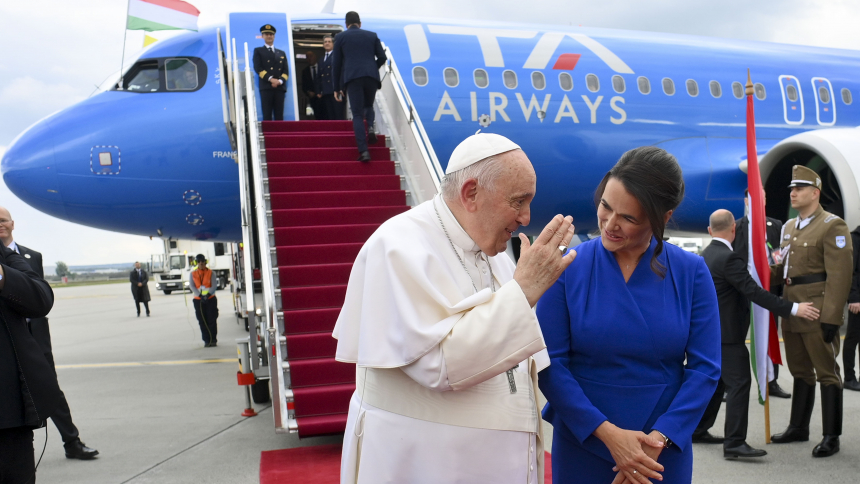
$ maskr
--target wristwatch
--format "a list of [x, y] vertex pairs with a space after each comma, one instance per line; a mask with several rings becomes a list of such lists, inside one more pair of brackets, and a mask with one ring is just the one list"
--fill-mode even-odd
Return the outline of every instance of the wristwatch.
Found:
[[664, 448], [668, 448], [669, 447], [673, 444], [671, 440], [664, 434], [661, 431], [654, 429], [656, 431], [661, 435], [664, 440]]

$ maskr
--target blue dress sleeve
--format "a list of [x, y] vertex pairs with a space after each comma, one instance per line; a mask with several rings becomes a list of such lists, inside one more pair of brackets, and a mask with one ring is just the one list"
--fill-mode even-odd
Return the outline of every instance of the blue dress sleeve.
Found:
[[657, 419], [652, 428], [660, 431], [668, 437], [683, 451], [691, 444], [691, 437], [703, 414], [705, 409], [715, 390], [720, 377], [721, 351], [721, 339], [718, 302], [712, 278], [703, 259], [699, 258], [696, 268], [693, 288], [688, 341], [686, 347], [686, 362], [682, 384], [666, 412]]
[[565, 287], [565, 273], [544, 294], [539, 301], [536, 310], [537, 315], [551, 361], [550, 365], [539, 373], [538, 385], [540, 389], [549, 402], [544, 418], [552, 421], [552, 413], [559, 417], [582, 444], [608, 418], [592, 404], [581, 388], [569, 369], [569, 355], [571, 348], [570, 314], [568, 308]]

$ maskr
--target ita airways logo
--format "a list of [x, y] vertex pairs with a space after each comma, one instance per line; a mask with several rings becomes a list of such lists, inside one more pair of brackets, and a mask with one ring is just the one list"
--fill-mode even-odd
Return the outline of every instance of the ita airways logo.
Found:
[[198, 226], [203, 224], [204, 220], [203, 216], [195, 213], [191, 213], [186, 216], [186, 222], [191, 225]]
[[194, 206], [195, 205], [199, 205], [202, 201], [202, 195], [198, 191], [194, 190], [186, 190], [183, 194], [183, 198], [186, 204]]

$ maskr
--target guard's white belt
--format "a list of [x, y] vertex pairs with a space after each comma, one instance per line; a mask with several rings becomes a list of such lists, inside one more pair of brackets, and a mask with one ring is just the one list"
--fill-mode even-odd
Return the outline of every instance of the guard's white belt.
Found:
[[458, 391], [435, 391], [420, 385], [398, 368], [388, 369], [357, 367], [356, 395], [368, 404], [383, 410], [409, 417], [432, 422], [463, 427], [510, 431], [538, 432], [537, 403], [530, 373], [536, 374], [533, 360], [529, 357], [530, 372], [513, 371], [517, 392], [511, 394], [506, 372], [477, 385]]

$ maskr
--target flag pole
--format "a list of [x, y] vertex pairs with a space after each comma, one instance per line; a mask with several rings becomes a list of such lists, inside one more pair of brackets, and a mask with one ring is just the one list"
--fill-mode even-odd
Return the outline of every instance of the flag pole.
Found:
[[124, 57], [125, 49], [127, 34], [127, 30], [128, 16], [130, 9], [130, 0], [127, 0], [126, 26], [124, 29], [124, 35], [121, 60], [120, 78], [118, 86], [118, 90], [123, 90], [123, 83]]
[[[770, 419], [769, 404], [769, 384], [765, 384], [764, 414], [765, 438], [766, 445], [771, 443]], [[745, 95], [747, 96], [748, 104], [749, 105], [753, 104], [754, 86], [751, 80], [751, 76], [750, 69], [748, 69], [748, 78], [745, 87]], [[766, 369], [764, 377], [766, 380], [770, 377]], [[750, 226], [750, 233], [752, 233], [752, 226]], [[750, 205], [750, 210], [752, 213], [752, 205]], [[747, 119], [748, 124], [751, 120]], [[750, 202], [752, 204], [752, 196]], [[771, 356], [767, 355], [767, 359]], [[760, 374], [758, 378], [762, 378]]]

